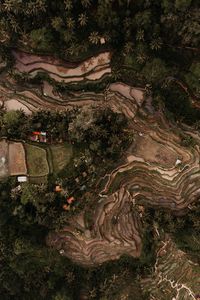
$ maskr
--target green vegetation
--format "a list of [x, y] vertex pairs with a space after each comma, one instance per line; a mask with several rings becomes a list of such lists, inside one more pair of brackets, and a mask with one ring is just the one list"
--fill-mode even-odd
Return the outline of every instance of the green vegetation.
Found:
[[26, 153], [26, 157], [28, 170], [28, 174], [31, 176], [37, 177], [38, 176], [44, 176], [48, 174], [49, 173], [49, 169], [48, 165], [46, 152], [45, 149], [26, 143], [25, 145]]
[[[56, 226], [63, 226], [67, 221], [67, 217], [66, 213], [61, 213], [62, 199], [54, 193], [48, 192], [48, 187], [44, 185], [33, 185], [29, 183], [25, 183], [20, 191], [15, 188], [16, 182], [11, 178], [6, 181], [0, 182], [0, 195], [1, 199], [0, 206], [0, 237], [1, 247], [0, 252], [3, 263], [0, 273], [0, 295], [5, 299], [14, 297], [14, 299], [47, 299], [55, 299], [62, 296], [61, 300], [66, 298], [66, 294], [69, 300], [79, 299], [82, 295], [95, 292], [97, 299], [113, 299], [124, 293], [128, 293], [131, 299], [133, 292], [136, 299], [144, 299], [141, 290], [137, 275], [144, 276], [148, 271], [155, 259], [146, 260], [147, 252], [151, 247], [152, 237], [149, 233], [146, 237], [146, 245], [144, 248], [144, 254], [141, 260], [122, 257], [119, 261], [106, 263], [96, 268], [87, 269], [74, 265], [67, 259], [63, 257], [53, 250], [45, 247], [45, 238], [48, 231]], [[15, 282], [10, 281], [10, 277], [15, 278]]]
[[[200, 11], [198, 0], [178, 0], [173, 2], [169, 0], [153, 1], [140, 1], [112, 0], [92, 1], [70, 0], [53, 2], [44, 0], [31, 0], [25, 2], [18, 0], [2, 0], [0, 8], [0, 15], [1, 19], [0, 34], [1, 56], [9, 61], [9, 67], [13, 61], [10, 49], [14, 47], [43, 54], [49, 53], [67, 60], [80, 61], [103, 50], [110, 50], [112, 54], [112, 77], [106, 78], [101, 82], [73, 84], [53, 83], [58, 90], [67, 92], [79, 90], [96, 91], [102, 91], [108, 83], [114, 80], [120, 80], [133, 85], [142, 85], [151, 84], [152, 91], [160, 95], [169, 110], [173, 112], [175, 117], [180, 115], [187, 123], [195, 123], [199, 117], [199, 111], [191, 107], [188, 95], [181, 92], [186, 108], [182, 107], [179, 100], [179, 90], [177, 86], [171, 89], [171, 84], [167, 91], [162, 91], [163, 82], [170, 76], [186, 83], [195, 96], [200, 97], [199, 88], [199, 58], [200, 30], [199, 23]], [[47, 75], [40, 73], [35, 81], [39, 81]], [[101, 38], [104, 38], [105, 43], [101, 45]], [[27, 75], [23, 80], [27, 81]]]
[[53, 168], [55, 173], [58, 173], [67, 166], [71, 159], [73, 154], [72, 146], [69, 144], [68, 144], [64, 143], [66, 144], [51, 145], [50, 148], [51, 154], [52, 152]]
[[154, 209], [150, 208], [146, 210], [145, 214], [147, 219], [153, 219], [156, 224], [157, 224], [159, 229], [170, 234], [175, 242], [176, 242], [177, 246], [190, 255], [191, 258], [199, 263], [200, 261], [200, 255], [199, 232], [200, 220], [199, 218], [200, 206], [198, 202], [192, 206], [188, 211], [184, 213], [184, 215], [177, 216], [169, 211], [163, 210]]
[[115, 159], [120, 156], [121, 151], [127, 146], [128, 140], [128, 134], [123, 130], [128, 126], [128, 122], [126, 118], [123, 114], [115, 113], [109, 108], [100, 108], [99, 106], [98, 110], [82, 110], [72, 121], [69, 126], [69, 131], [70, 139], [78, 145], [83, 144], [88, 148], [95, 157], [103, 159], [102, 157]]
[[198, 123], [200, 116], [200, 110], [196, 108], [194, 108], [191, 104], [192, 99], [183, 91], [178, 87], [174, 84], [172, 82], [169, 86], [155, 92], [154, 96], [157, 97], [159, 96], [161, 101], [162, 100], [165, 104], [166, 108], [171, 112], [173, 113], [173, 116], [175, 120], [181, 120], [188, 124], [192, 125], [193, 124]]
[[[37, 176], [45, 179], [43, 184], [24, 183], [20, 190], [14, 177], [0, 183], [0, 298], [7, 300], [33, 300], [37, 299], [68, 300], [83, 299], [85, 294], [91, 299], [104, 300], [121, 299], [128, 293], [128, 299], [149, 299], [142, 295], [139, 279], [149, 274], [155, 261], [156, 238], [152, 229], [155, 223], [162, 232], [168, 232], [179, 247], [199, 263], [200, 259], [199, 246], [199, 205], [193, 207], [183, 216], [175, 216], [168, 212], [147, 208], [143, 219], [145, 231], [143, 238], [143, 252], [139, 260], [123, 257], [117, 262], [105, 264], [95, 269], [85, 269], [75, 265], [51, 249], [45, 248], [45, 238], [49, 230], [58, 229], [65, 225], [70, 215], [78, 212], [88, 206], [88, 226], [90, 226], [90, 213], [94, 205], [97, 179], [119, 160], [129, 144], [131, 137], [124, 133], [129, 124], [124, 115], [113, 113], [110, 109], [103, 110], [99, 108], [86, 111], [75, 110], [62, 112], [39, 111], [28, 117], [22, 111], [10, 112], [0, 111], [0, 136], [10, 139], [21, 139], [27, 142], [32, 131], [46, 131], [51, 145], [48, 151], [32, 145], [26, 145], [28, 169], [34, 183], [39, 183]], [[70, 61], [81, 61], [87, 57], [104, 50], [109, 50], [112, 54], [112, 76], [99, 82], [84, 82], [76, 85], [51, 82], [56, 90], [67, 93], [86, 90], [100, 92], [106, 88], [108, 83], [118, 80], [129, 84], [146, 87], [147, 94], [152, 94], [157, 105], [162, 102], [175, 120], [193, 124], [199, 129], [200, 110], [195, 107], [193, 101], [199, 102], [200, 96], [199, 78], [200, 74], [199, 48], [200, 42], [200, 9], [198, 0], [163, 0], [159, 1], [147, 0], [130, 1], [126, 0], [58, 0], [54, 1], [40, 0], [2, 0], [0, 4], [0, 55], [7, 63], [7, 69], [11, 69], [13, 63], [12, 48], [19, 48], [32, 53], [49, 54]], [[40, 83], [44, 79], [50, 80], [45, 74], [39, 74], [33, 81], [25, 74], [15, 76], [19, 84]], [[73, 194], [78, 201], [74, 205], [74, 210], [66, 213], [62, 209], [67, 197]], [[127, 171], [126, 176], [119, 174], [109, 190], [115, 191], [121, 182], [131, 175], [131, 171]], [[48, 176], [42, 177], [48, 173], [47, 155], [52, 156], [53, 162]], [[184, 146], [193, 146], [192, 138], [183, 138], [182, 142]], [[56, 183], [63, 185], [63, 193], [54, 193]], [[105, 44], [101, 44], [101, 38], [105, 39]], [[183, 84], [187, 89], [182, 88], [178, 82]], [[61, 141], [63, 145], [56, 145]]]

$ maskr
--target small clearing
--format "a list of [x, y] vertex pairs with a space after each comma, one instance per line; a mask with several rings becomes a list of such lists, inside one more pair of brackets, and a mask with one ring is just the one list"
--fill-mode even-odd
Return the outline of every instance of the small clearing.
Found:
[[156, 163], [164, 167], [165, 167], [169, 168], [174, 167], [177, 157], [177, 153], [168, 147], [161, 144], [155, 141], [149, 136], [142, 136], [144, 137], [139, 137], [136, 142], [136, 149], [134, 152], [135, 155], [140, 157], [149, 162]]
[[73, 154], [72, 147], [70, 144], [60, 144], [56, 145], [51, 145], [50, 148], [52, 153], [52, 157], [53, 163], [54, 172], [58, 173], [60, 171], [69, 163], [71, 158]]
[[28, 172], [30, 176], [38, 177], [47, 175], [49, 172], [49, 166], [48, 166], [46, 150], [40, 147], [28, 144], [25, 145], [26, 149], [27, 161]]
[[9, 172], [11, 176], [27, 174], [27, 170], [25, 156], [25, 152], [23, 144], [19, 142], [10, 142], [9, 145]]
[[14, 110], [21, 110], [26, 114], [31, 114], [31, 111], [28, 109], [29, 108], [17, 100], [13, 99], [11, 99], [7, 101], [4, 104], [4, 105], [7, 111]]

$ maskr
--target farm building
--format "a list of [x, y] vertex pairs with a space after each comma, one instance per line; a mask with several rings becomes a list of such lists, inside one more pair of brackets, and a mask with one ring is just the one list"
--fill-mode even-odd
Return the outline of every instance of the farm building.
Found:
[[46, 143], [47, 141], [47, 133], [42, 131], [36, 131], [32, 132], [31, 138], [30, 136], [31, 141], [40, 142]]
[[23, 182], [27, 182], [28, 179], [27, 176], [18, 176], [17, 179], [18, 182], [22, 183]]

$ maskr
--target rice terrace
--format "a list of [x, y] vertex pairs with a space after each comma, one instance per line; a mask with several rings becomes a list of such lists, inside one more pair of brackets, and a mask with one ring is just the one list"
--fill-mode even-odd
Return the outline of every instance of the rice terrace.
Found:
[[199, 29], [200, 9], [198, 1], [118, 1], [108, 0], [96, 1], [86, 0], [74, 1], [2, 0], [0, 9], [0, 299], [5, 300], [173, 300], [200, 300], [200, 94], [199, 77], [200, 71], [199, 50], [200, 40]]

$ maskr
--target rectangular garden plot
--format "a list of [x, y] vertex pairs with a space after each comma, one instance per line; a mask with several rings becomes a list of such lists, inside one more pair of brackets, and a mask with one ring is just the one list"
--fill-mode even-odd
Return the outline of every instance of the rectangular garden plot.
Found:
[[51, 145], [50, 147], [52, 155], [53, 164], [54, 172], [58, 173], [60, 171], [65, 168], [65, 166], [69, 163], [71, 158], [72, 158], [73, 153], [72, 148], [72, 146], [68, 144], [61, 145], [57, 144], [59, 145]]
[[23, 144], [19, 142], [10, 142], [9, 145], [9, 172], [11, 176], [14, 175], [20, 175], [27, 174], [26, 162], [25, 157], [25, 152]]
[[2, 178], [8, 176], [8, 142], [7, 144], [6, 140], [1, 140], [0, 143], [0, 178]]
[[28, 172], [29, 175], [34, 177], [45, 176], [49, 173], [49, 166], [48, 166], [46, 150], [40, 147], [28, 144], [25, 145], [26, 152], [26, 156]]

